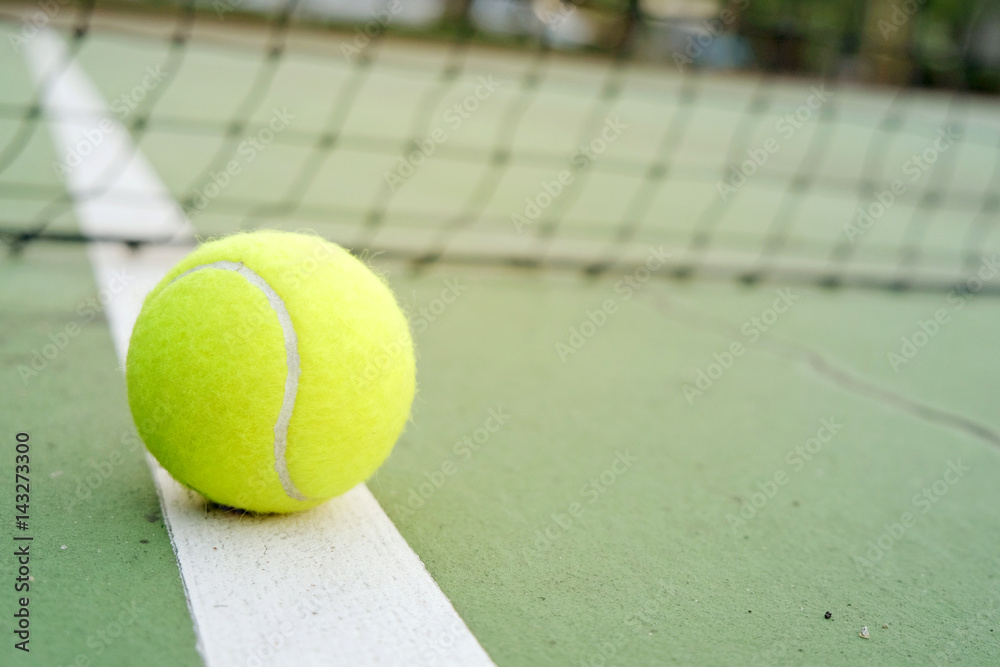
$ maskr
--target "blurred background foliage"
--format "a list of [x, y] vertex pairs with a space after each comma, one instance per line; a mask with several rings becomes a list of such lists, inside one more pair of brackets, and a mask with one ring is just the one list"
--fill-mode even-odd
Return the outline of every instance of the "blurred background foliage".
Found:
[[1000, 3], [996, 0], [382, 0], [115, 0], [114, 4], [183, 8], [195, 5], [198, 11], [215, 14], [222, 19], [293, 20], [337, 29], [364, 30], [367, 25], [373, 38], [400, 33], [525, 45], [536, 44], [549, 50], [601, 52], [683, 69], [749, 70], [900, 86], [917, 86], [1000, 93]]

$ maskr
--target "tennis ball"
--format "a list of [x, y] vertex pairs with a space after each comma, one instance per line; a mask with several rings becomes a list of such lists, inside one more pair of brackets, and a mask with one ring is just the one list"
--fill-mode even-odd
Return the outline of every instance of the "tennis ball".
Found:
[[365, 481], [386, 459], [407, 422], [415, 391], [415, 356], [408, 323], [389, 287], [361, 262], [340, 247], [315, 236], [263, 230], [231, 236], [202, 245], [173, 268], [145, 300], [130, 340], [126, 368], [129, 404], [141, 438], [158, 461], [175, 479], [219, 504], [261, 513], [287, 513], [312, 507]]

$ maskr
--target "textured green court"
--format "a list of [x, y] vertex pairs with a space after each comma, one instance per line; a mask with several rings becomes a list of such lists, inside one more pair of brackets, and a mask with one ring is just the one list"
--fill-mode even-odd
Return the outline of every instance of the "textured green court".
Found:
[[[1000, 663], [1000, 421], [997, 404], [997, 208], [1000, 179], [1000, 115], [995, 100], [831, 88], [828, 102], [808, 107], [813, 84], [609, 66], [597, 61], [388, 40], [364, 67], [343, 59], [335, 38], [298, 34], [279, 58], [267, 58], [259, 28], [199, 23], [183, 47], [168, 42], [173, 23], [104, 14], [73, 56], [113, 109], [142, 87], [135, 109], [116, 115], [203, 237], [253, 228], [310, 229], [373, 257], [410, 313], [418, 348], [418, 394], [411, 426], [368, 487], [495, 665], [987, 665]], [[31, 653], [13, 647], [16, 562], [3, 558], [4, 665], [205, 665], [175, 554], [125, 399], [124, 376], [101, 301], [115, 286], [97, 283], [85, 245], [64, 240], [80, 233], [76, 208], [52, 162], [67, 160], [31, 108], [38, 90], [21, 55], [5, 47], [0, 55], [0, 223], [11, 242], [0, 257], [5, 526], [14, 538], [14, 435], [26, 431], [31, 442]], [[511, 222], [610, 120], [627, 124], [523, 233]], [[724, 164], [738, 163], [770, 140], [780, 145], [727, 203], [718, 194]], [[395, 193], [384, 175], [438, 127], [448, 135]], [[898, 178], [904, 189], [854, 245], [843, 228]], [[500, 82], [456, 128], [445, 116], [490, 75]], [[445, 643], [399, 664], [450, 664]], [[950, 126], [956, 134], [923, 169], [916, 162]], [[775, 124], [804, 105], [811, 113], [789, 133]], [[263, 527], [280, 541], [283, 518], [273, 517]], [[66, 342], [50, 360], [42, 349], [63, 334]], [[281, 649], [259, 664], [284, 664]], [[750, 285], [714, 277], [750, 275]], [[870, 289], [900, 283], [922, 289]]]

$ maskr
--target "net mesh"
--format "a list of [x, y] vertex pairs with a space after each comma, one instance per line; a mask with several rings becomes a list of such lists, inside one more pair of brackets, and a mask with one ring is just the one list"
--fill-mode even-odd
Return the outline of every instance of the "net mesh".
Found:
[[[76, 156], [53, 149], [41, 100], [66, 67], [55, 67], [37, 85], [22, 71], [21, 52], [37, 27], [59, 30], [66, 41], [70, 60], [84, 68], [201, 237], [259, 228], [310, 229], [357, 251], [380, 252], [422, 265], [438, 262], [508, 263], [577, 269], [597, 274], [643, 264], [653, 251], [670, 255], [664, 275], [941, 290], [963, 286], [1000, 248], [996, 225], [1000, 208], [1000, 107], [994, 98], [960, 93], [879, 88], [750, 72], [711, 73], [689, 66], [682, 51], [654, 60], [635, 57], [629, 36], [643, 23], [634, 3], [550, 6], [541, 37], [484, 38], [474, 25], [475, 4], [457, 19], [392, 23], [403, 4], [392, 2], [349, 25], [320, 22], [309, 3], [283, 2], [266, 8], [235, 0], [213, 2], [7, 5], [0, 24], [9, 43], [0, 84], [0, 234], [13, 253], [34, 242], [81, 242], [95, 239], [80, 231], [74, 212], [81, 195], [70, 196], [63, 182]], [[562, 50], [550, 33], [582, 10], [620, 19], [602, 49]], [[128, 152], [108, 168], [107, 183], [126, 173], [134, 156]], [[137, 231], [110, 239], [134, 244], [164, 242]]]

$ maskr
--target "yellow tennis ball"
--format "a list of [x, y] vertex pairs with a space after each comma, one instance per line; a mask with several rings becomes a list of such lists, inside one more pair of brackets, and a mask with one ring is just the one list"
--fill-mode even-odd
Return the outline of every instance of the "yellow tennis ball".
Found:
[[217, 503], [256, 512], [291, 512], [312, 507], [365, 481], [387, 457], [408, 420], [415, 391], [415, 356], [408, 323], [388, 285], [343, 248], [315, 236], [271, 231], [234, 235], [202, 245], [179, 263], [146, 298], [131, 337], [126, 366], [129, 404], [141, 438], [162, 466], [179, 481]]

